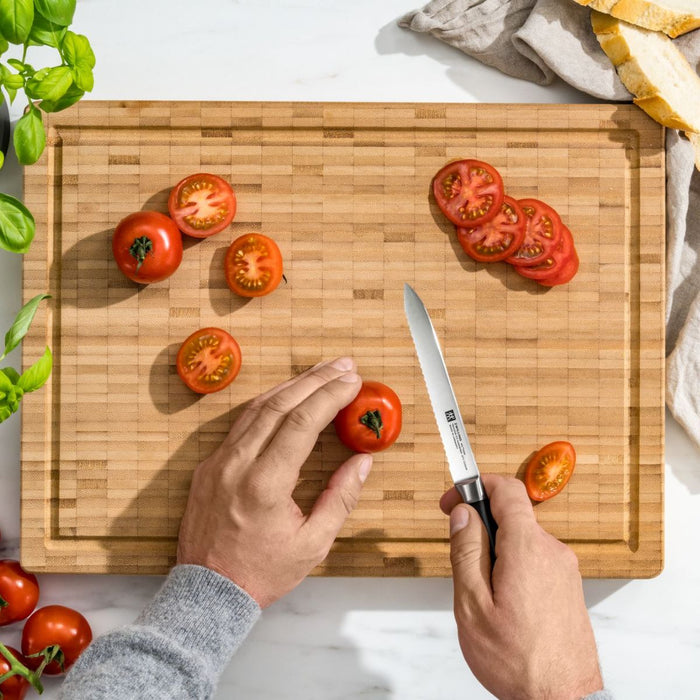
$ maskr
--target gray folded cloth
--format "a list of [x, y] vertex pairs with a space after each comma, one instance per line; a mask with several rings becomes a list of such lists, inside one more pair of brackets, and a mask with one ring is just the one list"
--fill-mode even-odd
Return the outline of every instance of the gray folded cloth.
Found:
[[[398, 21], [400, 26], [432, 35], [480, 61], [514, 77], [546, 85], [558, 77], [583, 92], [607, 101], [629, 101], [633, 98], [620, 81], [614, 68], [600, 47], [590, 25], [590, 10], [571, 0], [433, 0], [421, 9], [410, 12]], [[667, 200], [666, 403], [672, 413], [700, 448], [700, 173], [694, 166], [694, 151], [689, 141], [675, 130], [666, 131]], [[673, 40], [697, 72], [700, 62], [700, 31], [694, 31]]]

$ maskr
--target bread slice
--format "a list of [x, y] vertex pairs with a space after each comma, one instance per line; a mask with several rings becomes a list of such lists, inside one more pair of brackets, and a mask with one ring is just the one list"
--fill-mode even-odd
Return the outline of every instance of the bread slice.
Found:
[[638, 27], [608, 15], [593, 11], [591, 15], [592, 27], [602, 48], [614, 65], [623, 84], [634, 96], [634, 102], [654, 119], [665, 126], [693, 133], [700, 133], [700, 78], [682, 54], [665, 34]]
[[574, 0], [579, 4], [654, 31], [660, 31], [673, 38], [700, 27], [700, 2], [696, 0]]

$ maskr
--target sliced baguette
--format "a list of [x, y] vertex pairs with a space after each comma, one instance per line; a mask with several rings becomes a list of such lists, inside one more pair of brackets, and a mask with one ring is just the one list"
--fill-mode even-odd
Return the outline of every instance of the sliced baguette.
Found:
[[700, 2], [696, 0], [574, 0], [579, 4], [654, 31], [660, 31], [671, 37], [675, 37], [700, 27]]
[[605, 14], [593, 11], [591, 15], [592, 27], [602, 48], [614, 65], [623, 84], [634, 96], [634, 102], [654, 119], [665, 126], [693, 133], [700, 133], [700, 79], [683, 55], [665, 34], [638, 27]]

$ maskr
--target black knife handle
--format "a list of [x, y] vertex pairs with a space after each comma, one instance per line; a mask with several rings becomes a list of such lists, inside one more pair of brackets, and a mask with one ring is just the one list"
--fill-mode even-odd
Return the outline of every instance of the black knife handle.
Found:
[[484, 499], [468, 504], [477, 510], [481, 519], [485, 526], [489, 541], [489, 545], [492, 569], [496, 559], [495, 546], [496, 533], [498, 527], [492, 515], [488, 497], [484, 495]]

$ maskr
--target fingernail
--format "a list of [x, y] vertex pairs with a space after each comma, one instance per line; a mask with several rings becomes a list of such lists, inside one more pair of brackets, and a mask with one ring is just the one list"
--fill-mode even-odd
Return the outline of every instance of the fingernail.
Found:
[[366, 480], [370, 472], [372, 466], [373, 460], [371, 456], [367, 454], [363, 458], [359, 465], [358, 470], [358, 477], [363, 484]]
[[346, 382], [350, 383], [358, 381], [360, 377], [357, 373], [351, 372], [350, 373], [344, 374], [338, 377], [338, 381]]
[[352, 358], [348, 357], [340, 357], [331, 362], [330, 366], [342, 371], [345, 371], [353, 369], [354, 365]]
[[451, 511], [450, 518], [450, 534], [451, 536], [465, 528], [469, 520], [469, 510], [464, 507], [456, 507]]

